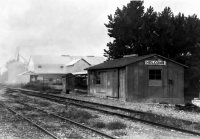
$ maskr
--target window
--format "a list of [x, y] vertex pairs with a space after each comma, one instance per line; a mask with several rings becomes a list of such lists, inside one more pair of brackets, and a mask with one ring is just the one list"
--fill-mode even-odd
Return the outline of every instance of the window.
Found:
[[53, 78], [49, 78], [49, 81], [52, 82], [53, 82]]
[[149, 80], [161, 80], [161, 70], [159, 69], [153, 69], [149, 70]]
[[42, 66], [40, 65], [38, 65], [38, 68], [42, 68]]
[[95, 84], [101, 84], [100, 76], [100, 72], [95, 72]]
[[160, 69], [150, 69], [149, 72], [149, 86], [162, 86], [162, 70]]

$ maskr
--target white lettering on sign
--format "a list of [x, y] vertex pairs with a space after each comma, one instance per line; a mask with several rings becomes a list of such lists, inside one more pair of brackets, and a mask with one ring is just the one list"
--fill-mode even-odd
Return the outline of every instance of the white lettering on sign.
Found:
[[145, 60], [145, 65], [166, 65], [166, 61], [158, 60]]

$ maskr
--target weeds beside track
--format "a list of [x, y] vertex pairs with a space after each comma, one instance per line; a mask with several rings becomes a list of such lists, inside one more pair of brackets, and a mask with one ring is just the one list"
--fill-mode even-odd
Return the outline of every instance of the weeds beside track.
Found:
[[[160, 117], [155, 115], [155, 114], [145, 112], [137, 111], [119, 107], [102, 104], [91, 102], [80, 100], [69, 98], [59, 96], [50, 94], [37, 93], [35, 92], [33, 93], [29, 91], [20, 91], [22, 92], [25, 94], [43, 98], [54, 101], [60, 103], [74, 105], [80, 107], [102, 112], [107, 114], [119, 116], [123, 118], [127, 118], [133, 120], [142, 122], [148, 124], [153, 125], [158, 127], [162, 127], [168, 129], [182, 132], [200, 136], [200, 132], [191, 130], [184, 129], [176, 126], [163, 124], [161, 122], [162, 118], [166, 118], [161, 116]], [[150, 120], [146, 120], [148, 116], [149, 117], [156, 119], [156, 118], [160, 120], [160, 123]], [[195, 124], [200, 124], [198, 123], [192, 123]], [[16, 89], [17, 90], [19, 91], [20, 90]], [[158, 118], [162, 117], [161, 118], [161, 119]]]

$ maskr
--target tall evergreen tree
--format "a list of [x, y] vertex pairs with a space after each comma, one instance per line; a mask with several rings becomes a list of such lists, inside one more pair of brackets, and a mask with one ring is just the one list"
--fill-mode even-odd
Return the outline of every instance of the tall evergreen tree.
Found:
[[139, 2], [131, 1], [127, 6], [126, 8], [125, 5], [121, 11], [118, 7], [117, 9], [114, 15], [115, 16], [110, 15], [108, 16], [109, 22], [109, 23], [104, 25], [108, 28], [108, 35], [113, 38], [114, 38], [113, 42], [108, 43], [107, 45], [109, 49], [105, 51], [105, 55], [110, 58], [118, 58], [123, 57], [123, 55], [139, 52], [140, 48], [140, 30], [142, 27], [143, 23], [142, 18], [144, 14], [144, 9], [143, 2], [141, 1], [137, 1]]
[[[200, 78], [200, 64], [199, 60], [200, 56], [200, 19], [195, 15], [190, 16], [186, 17], [184, 14], [180, 13], [175, 16], [169, 7], [164, 8], [164, 10], [160, 12], [155, 12], [151, 6], [145, 11], [143, 4], [143, 1], [132, 1], [121, 9], [117, 8], [117, 9], [114, 15], [109, 15], [108, 18], [109, 22], [105, 25], [108, 29], [108, 35], [114, 39], [107, 44], [108, 48], [104, 50], [104, 55], [110, 59], [114, 59], [123, 57], [124, 55], [133, 54], [143, 55], [152, 53], [156, 53], [175, 60], [184, 64], [185, 64], [191, 67], [186, 70], [186, 78], [189, 82], [190, 86], [195, 84], [199, 84]], [[191, 74], [193, 76], [187, 76]]]
[[165, 7], [163, 11], [158, 13], [154, 11], [153, 7], [150, 6], [145, 12], [144, 10], [143, 1], [132, 1], [121, 9], [117, 8], [117, 9], [114, 15], [108, 15], [109, 23], [104, 25], [108, 28], [108, 35], [115, 39], [107, 44], [108, 48], [104, 50], [107, 57], [113, 59], [122, 57], [125, 55], [135, 53], [142, 55], [152, 53], [156, 53], [165, 56], [169, 58], [175, 59], [187, 54], [188, 52], [190, 53], [191, 48], [194, 47], [197, 42], [199, 42], [200, 30], [199, 18], [195, 15], [185, 17], [184, 14], [179, 13], [179, 14], [175, 16], [169, 7]]

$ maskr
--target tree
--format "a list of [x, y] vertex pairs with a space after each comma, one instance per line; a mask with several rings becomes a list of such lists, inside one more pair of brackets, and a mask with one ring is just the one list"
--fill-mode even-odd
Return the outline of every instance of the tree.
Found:
[[108, 35], [113, 38], [114, 41], [107, 43], [108, 49], [104, 50], [104, 55], [109, 58], [112, 59], [123, 57], [124, 55], [136, 53], [139, 55], [142, 55], [152, 53], [156, 53], [164, 56], [169, 58], [176, 59], [187, 54], [199, 41], [200, 33], [200, 22], [199, 18], [195, 15], [185, 17], [184, 14], [179, 13], [179, 14], [175, 16], [169, 7], [164, 8], [163, 12], [155, 12], [151, 5], [145, 12], [144, 10], [143, 1], [132, 1], [121, 9], [117, 8], [117, 9], [114, 15], [109, 15], [108, 17], [109, 23], [104, 25], [108, 28]]
[[191, 96], [200, 97], [200, 44], [196, 44], [196, 46], [192, 48], [192, 54], [187, 54], [189, 55], [185, 56], [185, 59], [184, 59], [189, 67], [185, 71], [185, 87], [186, 91], [185, 89], [186, 94], [185, 95], [190, 97]]
[[136, 2], [130, 2], [127, 6], [126, 8], [125, 5], [121, 11], [118, 7], [114, 15], [114, 17], [111, 15], [108, 16], [109, 22], [110, 23], [104, 25], [108, 28], [108, 35], [111, 37], [116, 38], [113, 40], [114, 41], [107, 44], [107, 45], [109, 49], [105, 51], [106, 56], [110, 58], [119, 58], [126, 54], [136, 53], [140, 47], [139, 44], [140, 46], [139, 40], [140, 42], [140, 32], [139, 28], [141, 29], [143, 23], [142, 18], [142, 17], [144, 13], [144, 9], [143, 2], [140, 1]]
[[187, 65], [191, 67], [185, 72], [193, 76], [187, 77], [186, 73], [186, 79], [188, 79], [190, 85], [199, 84], [200, 78], [200, 73], [199, 75], [200, 68], [200, 64], [199, 60], [200, 56], [200, 19], [195, 15], [190, 16], [186, 17], [184, 14], [180, 13], [175, 16], [169, 7], [165, 7], [163, 11], [159, 12], [155, 12], [151, 6], [145, 11], [143, 4], [143, 1], [132, 1], [121, 9], [117, 8], [117, 9], [114, 15], [109, 15], [108, 18], [109, 22], [105, 25], [108, 29], [108, 35], [113, 38], [113, 41], [107, 43], [108, 49], [104, 49], [104, 55], [110, 59], [114, 59], [123, 57], [124, 55], [133, 54], [143, 55], [152, 53], [156, 53], [166, 57], [170, 58]]

